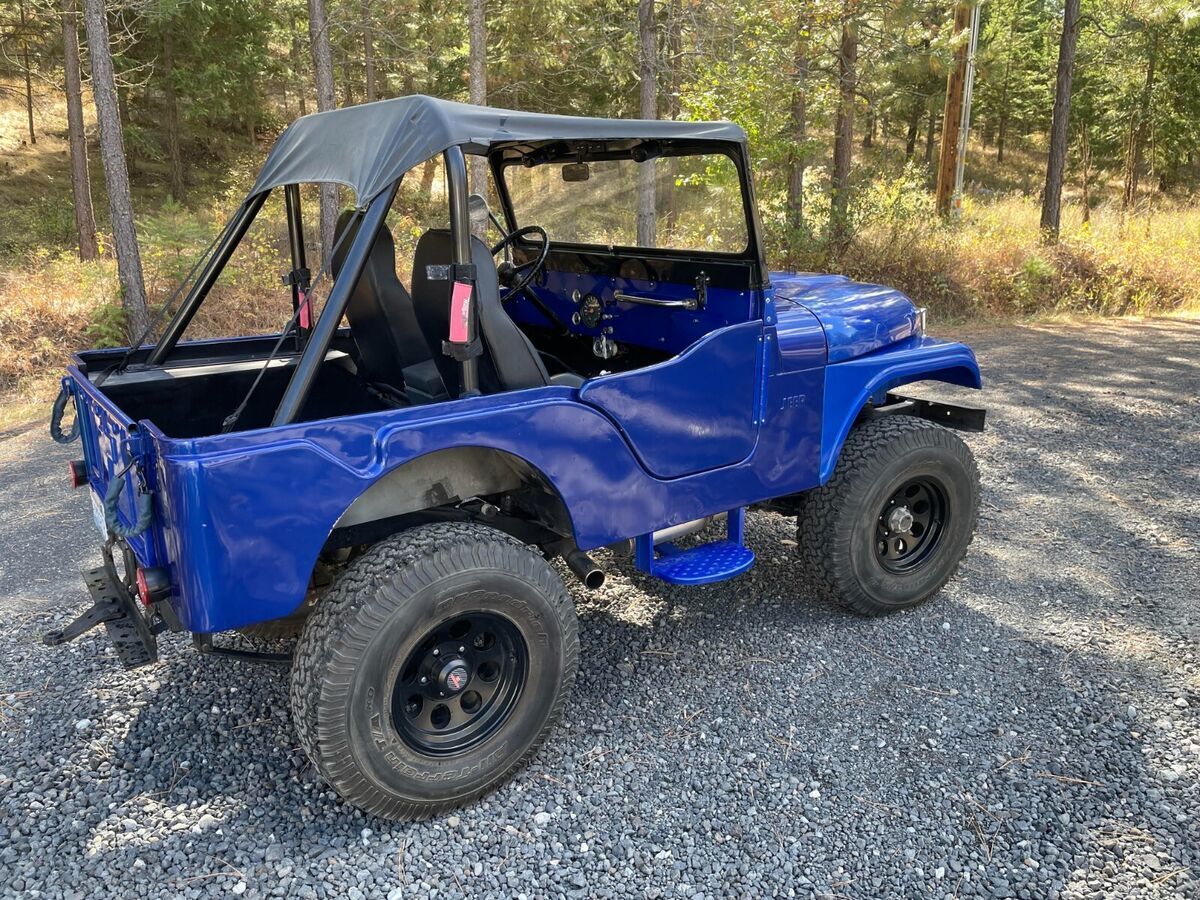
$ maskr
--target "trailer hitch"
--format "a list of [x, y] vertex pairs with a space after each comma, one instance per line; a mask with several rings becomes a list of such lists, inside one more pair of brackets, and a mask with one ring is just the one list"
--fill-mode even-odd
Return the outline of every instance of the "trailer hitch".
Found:
[[92, 605], [61, 630], [50, 630], [42, 637], [46, 646], [58, 646], [76, 639], [91, 629], [103, 624], [118, 656], [126, 668], [133, 668], [157, 661], [157, 640], [149, 624], [139, 610], [130, 592], [118, 577], [112, 561], [111, 551], [107, 545], [104, 550], [104, 565], [84, 573], [85, 582], [92, 597]]
[[47, 631], [43, 637], [44, 644], [48, 646], [58, 646], [74, 640], [93, 628], [108, 621], [112, 621], [124, 615], [123, 611], [117, 603], [105, 599], [95, 602], [63, 629]]

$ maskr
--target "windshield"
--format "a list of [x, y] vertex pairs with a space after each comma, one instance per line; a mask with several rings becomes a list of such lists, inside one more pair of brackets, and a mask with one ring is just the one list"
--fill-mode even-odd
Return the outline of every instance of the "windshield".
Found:
[[[721, 153], [683, 156], [661, 156], [641, 163], [628, 158], [572, 164], [550, 163], [529, 168], [519, 165], [505, 166], [504, 177], [518, 226], [537, 224], [545, 228], [552, 242], [586, 245], [639, 247], [741, 254], [747, 249], [748, 233], [738, 170], [732, 159]], [[654, 228], [638, 238], [639, 178], [643, 166], [653, 169]]]

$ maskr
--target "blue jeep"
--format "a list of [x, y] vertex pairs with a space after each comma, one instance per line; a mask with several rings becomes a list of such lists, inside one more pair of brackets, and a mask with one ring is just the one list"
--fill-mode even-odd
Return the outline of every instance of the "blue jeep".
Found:
[[[157, 344], [78, 353], [65, 378], [51, 429], [61, 438], [63, 410], [73, 400], [84, 457], [71, 465], [72, 483], [90, 488], [104, 562], [85, 576], [93, 606], [46, 642], [57, 645], [103, 623], [127, 667], [155, 661], [159, 632], [187, 631], [201, 651], [263, 655], [212, 637], [218, 632], [299, 633], [291, 658], [291, 700], [296, 729], [316, 769], [347, 801], [386, 819], [420, 817], [476, 798], [499, 783], [533, 754], [567, 701], [578, 664], [577, 624], [564, 572], [594, 590], [605, 577], [587, 551], [606, 547], [648, 575], [676, 585], [704, 585], [746, 573], [756, 558], [742, 538], [750, 506], [798, 517], [798, 595], [820, 595], [868, 616], [912, 606], [934, 595], [954, 573], [974, 533], [979, 477], [970, 450], [951, 429], [982, 430], [984, 411], [899, 396], [894, 388], [925, 379], [979, 388], [980, 373], [970, 348], [926, 336], [924, 314], [898, 291], [828, 275], [767, 272], [744, 132], [730, 123], [602, 120], [480, 108], [415, 96], [306, 116], [282, 133], [251, 191], [203, 259]], [[284, 195], [291, 267], [279, 300], [287, 325], [275, 336], [183, 341], [183, 335], [271, 192]], [[420, 186], [448, 224], [419, 233], [407, 286], [398, 275], [392, 209], [407, 172], [431, 160], [442, 168]], [[354, 194], [354, 205], [338, 221], [326, 271], [308, 271], [302, 200], [331, 182]], [[318, 316], [313, 291], [326, 274], [330, 287]]]

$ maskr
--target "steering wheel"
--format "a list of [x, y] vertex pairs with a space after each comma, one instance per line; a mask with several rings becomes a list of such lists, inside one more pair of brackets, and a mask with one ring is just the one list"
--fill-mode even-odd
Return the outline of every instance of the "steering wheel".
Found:
[[[547, 232], [540, 225], [527, 225], [507, 234], [490, 249], [493, 257], [504, 251], [505, 259], [498, 267], [497, 273], [501, 284], [509, 289], [505, 297], [506, 300], [521, 294], [545, 265], [550, 248]], [[541, 240], [540, 250], [535, 258], [519, 265], [514, 265], [510, 257], [509, 249], [518, 240], [536, 234]]]

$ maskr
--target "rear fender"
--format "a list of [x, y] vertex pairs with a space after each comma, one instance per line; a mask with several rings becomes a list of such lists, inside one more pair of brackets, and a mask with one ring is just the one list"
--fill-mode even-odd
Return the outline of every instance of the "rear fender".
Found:
[[859, 414], [872, 397], [882, 397], [895, 387], [919, 381], [938, 381], [978, 389], [983, 385], [974, 352], [964, 344], [923, 337], [908, 339], [885, 350], [826, 367], [821, 452], [820, 483], [824, 484], [831, 477], [846, 438]]
[[343, 529], [457, 503], [476, 497], [493, 496], [517, 491], [526, 486], [535, 486], [542, 499], [535, 510], [542, 525], [567, 537], [573, 533], [569, 514], [556, 488], [544, 474], [525, 460], [508, 452], [484, 446], [461, 446], [433, 452], [412, 459], [384, 474], [354, 500], [336, 522], [335, 529]]

